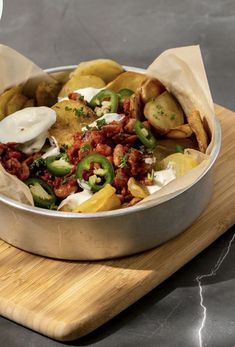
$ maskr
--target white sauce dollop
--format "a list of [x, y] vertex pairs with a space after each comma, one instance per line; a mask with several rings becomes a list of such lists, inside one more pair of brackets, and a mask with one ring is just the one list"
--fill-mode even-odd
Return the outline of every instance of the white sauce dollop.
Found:
[[90, 191], [86, 190], [84, 190], [81, 192], [72, 194], [62, 201], [58, 207], [58, 211], [59, 210], [65, 205], [67, 205], [70, 210], [75, 211], [78, 206], [87, 200], [93, 195]]
[[[84, 100], [87, 100], [85, 101], [90, 102], [92, 98], [102, 90], [104, 88], [100, 88], [86, 87], [88, 88], [84, 88], [73, 91], [74, 93], [78, 93], [84, 97]], [[58, 101], [68, 100], [70, 98], [66, 97], [58, 97]]]
[[0, 123], [0, 142], [4, 143], [13, 142], [20, 144], [26, 144], [22, 147], [22, 151], [27, 154], [29, 154], [40, 150], [44, 144], [47, 136], [47, 130], [55, 123], [56, 119], [56, 112], [50, 108], [42, 106], [43, 107], [29, 107], [16, 112], [10, 115], [3, 119]]
[[146, 187], [150, 194], [152, 194], [159, 190], [164, 186], [171, 182], [172, 181], [176, 178], [175, 170], [173, 169], [172, 165], [168, 165], [168, 166], [166, 169], [157, 171], [154, 172], [154, 184], [150, 186], [146, 186]]
[[[90, 124], [89, 123], [89, 128], [96, 127], [97, 127], [97, 121], [99, 122], [101, 120], [105, 120], [105, 123], [108, 124], [112, 123], [114, 121], [119, 122], [126, 116], [115, 113], [107, 113], [100, 117], [95, 121]], [[84, 127], [83, 126], [82, 131], [84, 131], [88, 128]]]
[[54, 139], [56, 138], [52, 136], [48, 138], [50, 143], [50, 147], [47, 148], [45, 152], [42, 156], [42, 158], [46, 158], [52, 156], [56, 156], [60, 154], [60, 150], [59, 145], [56, 139]]

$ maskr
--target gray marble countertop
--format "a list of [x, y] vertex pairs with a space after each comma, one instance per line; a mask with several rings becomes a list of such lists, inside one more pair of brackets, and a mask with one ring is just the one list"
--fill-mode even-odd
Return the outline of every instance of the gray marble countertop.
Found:
[[[214, 101], [235, 110], [235, 46], [234, 42], [235, 26], [235, 2], [231, 0], [180, 0], [176, 1], [160, 0], [127, 0], [123, 1], [107, 0], [4, 0], [3, 14], [0, 24], [0, 42], [21, 52], [43, 68], [56, 66], [76, 64], [80, 61], [104, 57], [113, 59], [124, 65], [146, 67], [165, 49], [180, 46], [200, 44], [210, 86]], [[234, 227], [223, 236], [175, 274], [143, 298], [109, 322], [88, 336], [68, 344], [59, 343], [20, 326], [4, 318], [0, 318], [0, 347], [22, 347], [92, 346], [103, 347], [116, 346], [205, 347], [235, 347], [235, 231]]]

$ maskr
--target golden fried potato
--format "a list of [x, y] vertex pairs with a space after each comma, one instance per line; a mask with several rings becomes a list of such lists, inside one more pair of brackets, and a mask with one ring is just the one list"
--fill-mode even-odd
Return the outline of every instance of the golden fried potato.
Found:
[[160, 81], [155, 78], [150, 78], [150, 77], [145, 79], [141, 86], [140, 93], [142, 102], [145, 104], [146, 103], [151, 99], [156, 98], [162, 93], [165, 91], [165, 88]]
[[129, 107], [130, 116], [133, 118], [140, 119], [142, 114], [142, 110], [140, 97], [140, 93], [138, 91], [136, 92], [130, 96], [130, 109]]
[[71, 73], [71, 77], [74, 75], [94, 75], [100, 77], [105, 83], [106, 84], [113, 80], [120, 74], [124, 71], [123, 67], [121, 65], [114, 61], [109, 59], [95, 59], [97, 60], [93, 60], [80, 63], [76, 69]]
[[106, 86], [106, 88], [110, 89], [116, 92], [117, 92], [122, 89], [129, 89], [135, 92], [141, 85], [146, 78], [146, 75], [139, 73], [131, 71], [126, 71], [121, 74]]
[[161, 134], [165, 134], [171, 129], [179, 126], [184, 124], [184, 115], [183, 111], [181, 107], [175, 98], [167, 90], [161, 94], [155, 99], [151, 100], [145, 104], [144, 109], [144, 113], [145, 117], [149, 120], [150, 124]]
[[208, 141], [209, 143], [208, 136], [202, 122], [199, 111], [194, 111], [189, 115], [187, 116], [188, 122], [192, 130], [195, 134], [196, 138], [198, 142], [199, 150], [203, 153], [205, 153], [208, 146]]
[[146, 197], [150, 194], [149, 193], [147, 189], [146, 186], [145, 186], [134, 179], [134, 177], [130, 177], [128, 181], [128, 189], [133, 197], [140, 198], [142, 198], [141, 199]]
[[56, 103], [57, 101], [58, 94], [61, 87], [62, 86], [58, 83], [49, 83], [45, 81], [42, 81], [38, 84], [35, 95], [36, 97], [36, 101], [38, 106], [46, 106], [50, 107]]
[[101, 190], [97, 192], [90, 198], [86, 201], [79, 205], [74, 212], [83, 212], [83, 213], [107, 211], [115, 209], [121, 206], [121, 202], [119, 198], [115, 193], [116, 189], [109, 184], [107, 184]]
[[94, 75], [73, 75], [69, 81], [64, 85], [60, 91], [58, 96], [61, 97], [67, 96], [67, 95], [76, 90], [88, 87], [98, 88], [102, 88], [105, 86], [105, 82], [99, 77]]
[[15, 94], [20, 93], [20, 92], [22, 88], [19, 86], [15, 86], [17, 87], [13, 87], [7, 90], [3, 93], [0, 96], [0, 120], [1, 120], [7, 115], [6, 111], [6, 107], [9, 101]]
[[180, 153], [176, 153], [172, 154], [163, 159], [161, 163], [163, 169], [166, 169], [170, 162], [172, 164], [176, 174], [176, 177], [182, 176], [189, 172], [192, 169], [198, 165], [198, 163], [196, 159], [191, 155], [186, 153], [185, 154]]
[[57, 103], [51, 108], [57, 113], [57, 119], [55, 123], [49, 131], [50, 135], [55, 137], [60, 145], [65, 144], [69, 146], [73, 145], [73, 138], [74, 134], [81, 130], [82, 127], [91, 123], [97, 118], [95, 114], [82, 100], [77, 101], [73, 100], [64, 100]]
[[32, 99], [27, 99], [24, 105], [23, 104], [23, 108], [31, 107], [35, 106], [34, 100]]
[[167, 132], [166, 137], [170, 138], [175, 139], [189, 138], [192, 134], [193, 133], [191, 127], [187, 124], [183, 124], [179, 126], [171, 129]]
[[158, 139], [156, 147], [153, 150], [153, 154], [156, 159], [156, 163], [154, 166], [155, 169], [162, 169], [160, 168], [159, 167], [159, 162], [163, 159], [171, 154], [175, 153], [179, 151], [179, 145], [183, 150], [187, 148], [198, 149], [196, 141], [192, 138], [181, 138], [179, 139]]
[[22, 94], [21, 93], [17, 93], [12, 96], [12, 97], [8, 102], [6, 106], [6, 114], [9, 115], [23, 108], [25, 103], [27, 102], [28, 98]]

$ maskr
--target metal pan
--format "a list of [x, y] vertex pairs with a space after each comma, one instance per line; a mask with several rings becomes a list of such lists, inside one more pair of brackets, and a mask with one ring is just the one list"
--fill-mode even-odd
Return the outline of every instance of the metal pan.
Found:
[[[150, 201], [143, 204], [119, 210], [95, 213], [79, 214], [51, 211], [25, 205], [0, 194], [0, 207], [1, 211], [0, 220], [1, 224], [0, 231], [0, 238], [9, 243], [21, 249], [44, 256], [62, 259], [81, 260], [94, 260], [112, 258], [124, 256], [150, 249], [163, 243], [179, 234], [192, 224], [205, 208], [211, 196], [213, 188], [213, 171], [215, 162], [220, 150], [221, 140], [221, 132], [218, 120], [214, 116], [215, 134], [215, 140], [211, 155], [210, 164], [200, 177], [188, 188], [162, 198], [157, 201]], [[75, 65], [46, 70], [51, 73], [74, 69]], [[134, 71], [144, 71], [139, 68]]]

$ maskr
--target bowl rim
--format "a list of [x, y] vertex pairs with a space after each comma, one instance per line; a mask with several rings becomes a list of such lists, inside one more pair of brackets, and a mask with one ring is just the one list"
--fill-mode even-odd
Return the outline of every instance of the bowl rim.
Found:
[[[151, 208], [157, 206], [174, 198], [188, 190], [204, 177], [207, 173], [212, 167], [217, 158], [220, 151], [221, 143], [221, 129], [219, 121], [216, 115], [213, 113], [214, 131], [214, 144], [212, 149], [210, 155], [209, 163], [205, 170], [199, 175], [195, 181], [188, 186], [175, 192], [170, 193], [153, 201], [147, 201], [143, 204], [136, 205], [126, 208], [120, 208], [115, 210], [91, 213], [82, 213], [66, 212], [51, 210], [49, 210], [28, 205], [5, 196], [2, 194], [0, 194], [0, 202], [5, 203], [10, 206], [24, 211], [30, 213], [41, 215], [53, 218], [72, 219], [92, 219], [110, 217], [110, 218], [130, 214]], [[54, 73], [70, 71], [75, 69], [78, 65], [69, 65], [63, 66], [55, 67], [44, 69], [45, 72], [50, 73]], [[123, 64], [123, 68], [127, 70], [131, 70], [136, 72], [145, 73], [147, 69], [124, 65]]]

